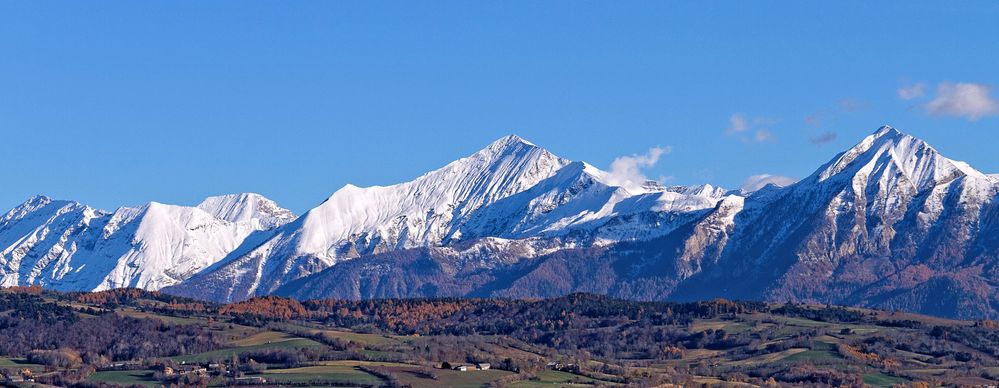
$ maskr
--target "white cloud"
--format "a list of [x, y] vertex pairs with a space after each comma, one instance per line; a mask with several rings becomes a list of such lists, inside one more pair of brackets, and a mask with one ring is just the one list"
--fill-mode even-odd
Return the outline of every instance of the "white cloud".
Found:
[[838, 136], [836, 132], [826, 132], [811, 138], [810, 143], [818, 145], [830, 143], [836, 140]]
[[796, 182], [796, 179], [784, 176], [768, 174], [761, 174], [757, 175], [753, 175], [747, 178], [741, 186], [740, 189], [744, 192], [752, 192], [760, 189], [769, 184], [774, 184], [782, 187], [787, 186]]
[[767, 128], [776, 123], [777, 120], [765, 117], [755, 117], [751, 119], [740, 113], [733, 113], [729, 118], [729, 125], [725, 131], [726, 135], [734, 136], [740, 139], [744, 142], [749, 142], [754, 140], [758, 142], [771, 141], [776, 141], [773, 133]]
[[974, 121], [986, 116], [999, 114], [999, 102], [992, 99], [989, 95], [991, 87], [983, 84], [967, 83], [949, 83], [945, 82], [938, 85], [936, 97], [924, 106], [931, 115], [944, 116], [953, 116], [965, 118]]
[[768, 130], [758, 130], [755, 134], [755, 140], [759, 142], [772, 141], [774, 141], [774, 137], [772, 133]]
[[749, 128], [749, 123], [745, 116], [739, 113], [735, 113], [730, 116], [729, 120], [730, 124], [727, 130], [728, 133], [737, 133], [745, 131]]
[[647, 153], [643, 155], [634, 155], [618, 157], [611, 164], [610, 170], [606, 178], [608, 183], [614, 186], [624, 187], [627, 189], [636, 189], [640, 188], [642, 184], [649, 180], [641, 170], [654, 166], [662, 155], [671, 152], [670, 147], [654, 147], [649, 149]]
[[922, 83], [918, 83], [907, 87], [898, 88], [897, 93], [898, 97], [903, 100], [910, 100], [921, 97], [925, 96], [925, 85]]

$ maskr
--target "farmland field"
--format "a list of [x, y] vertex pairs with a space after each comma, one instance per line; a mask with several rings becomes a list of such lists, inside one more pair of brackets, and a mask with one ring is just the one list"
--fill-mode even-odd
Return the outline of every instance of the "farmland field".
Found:
[[150, 387], [157, 387], [162, 385], [162, 383], [152, 379], [154, 371], [150, 370], [135, 370], [131, 371], [117, 371], [95, 372], [89, 379], [90, 381], [121, 385], [142, 385]]
[[319, 384], [330, 383], [353, 384], [380, 384], [381, 380], [377, 377], [360, 370], [356, 367], [348, 366], [327, 365], [329, 366], [313, 366], [284, 369], [269, 370], [259, 374], [268, 380], [278, 383], [312, 383]]
[[233, 346], [218, 350], [196, 354], [172, 357], [176, 362], [198, 362], [227, 359], [240, 354], [249, 352], [269, 350], [281, 350], [279, 349], [291, 350], [305, 348], [322, 348], [323, 345], [315, 341], [308, 339], [293, 337], [286, 337], [286, 338], [270, 342], [257, 339], [249, 339], [249, 342], [256, 344], [243, 346]]
[[511, 387], [524, 388], [564, 387], [580, 386], [582, 387], [591, 386], [598, 380], [565, 372], [548, 370], [536, 373], [537, 379], [521, 381], [512, 384]]
[[0, 369], [9, 369], [13, 370], [24, 369], [26, 368], [36, 373], [45, 369], [43, 365], [29, 363], [24, 359], [0, 357]]
[[[36, 299], [20, 296], [3, 302], [35, 313], [28, 318], [8, 319], [14, 310], [0, 311], [0, 334], [13, 340], [0, 342], [0, 373], [15, 377], [28, 369], [35, 380], [52, 386], [84, 381], [118, 386], [203, 385], [217, 387], [241, 383], [293, 386], [344, 386], [481, 387], [492, 383], [516, 387], [635, 386], [722, 384], [745, 387], [806, 381], [813, 385], [890, 386], [909, 383], [982, 385], [996, 381], [999, 374], [999, 329], [993, 321], [964, 322], [839, 307], [719, 301], [682, 304], [631, 302], [587, 295], [532, 301], [464, 300], [325, 301], [313, 304], [272, 297], [223, 306], [188, 300], [166, 303], [161, 295], [135, 290], [117, 290], [80, 295], [49, 292]], [[456, 371], [450, 365], [490, 363], [489, 370]], [[104, 298], [114, 299], [114, 304], [99, 303]], [[0, 291], [0, 299], [12, 295]]]

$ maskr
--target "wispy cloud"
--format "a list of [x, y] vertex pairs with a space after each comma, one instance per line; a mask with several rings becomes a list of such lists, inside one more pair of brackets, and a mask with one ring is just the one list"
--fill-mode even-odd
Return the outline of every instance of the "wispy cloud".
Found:
[[811, 114], [805, 117], [805, 123], [811, 126], [816, 127], [822, 126], [825, 122], [833, 120], [845, 115], [863, 110], [867, 106], [862, 102], [852, 98], [845, 98], [838, 101], [834, 106], [826, 108]]
[[735, 113], [730, 116], [729, 121], [729, 126], [726, 131], [726, 132], [731, 134], [743, 132], [749, 128], [749, 122], [743, 114], [739, 113]]
[[783, 187], [794, 183], [798, 180], [796, 179], [785, 176], [768, 174], [750, 175], [739, 188], [744, 192], [752, 192], [760, 189], [769, 184], [774, 184]]
[[830, 143], [836, 140], [838, 136], [836, 132], [826, 132], [821, 134], [820, 134], [811, 138], [810, 141], [813, 144], [819, 145], [826, 144]]
[[921, 97], [925, 96], [925, 84], [921, 83], [917, 83], [907, 87], [898, 88], [897, 93], [898, 97], [903, 100], [910, 100]]
[[860, 111], [866, 108], [866, 104], [858, 100], [851, 98], [845, 98], [840, 100], [837, 104], [840, 112], [847, 113], [851, 113]]
[[646, 153], [641, 155], [637, 154], [618, 157], [611, 164], [607, 177], [607, 182], [612, 185], [623, 187], [627, 189], [635, 189], [640, 188], [642, 184], [649, 180], [643, 172], [643, 170], [653, 166], [658, 162], [661, 156], [670, 152], [671, 147], [652, 147]]
[[757, 130], [754, 135], [754, 139], [758, 142], [765, 142], [774, 141], [774, 135], [768, 130]]
[[774, 119], [760, 116], [758, 117], [749, 118], [743, 114], [739, 113], [733, 113], [729, 118], [729, 125], [724, 132], [728, 135], [737, 137], [745, 142], [755, 141], [758, 142], [773, 142], [777, 140], [774, 135], [768, 127], [778, 121]]
[[974, 121], [984, 117], [999, 114], [999, 103], [990, 97], [991, 87], [983, 84], [969, 83], [955, 83], [943, 82], [938, 85], [935, 98], [928, 103], [924, 107], [929, 114], [937, 116], [950, 116], [959, 117]]

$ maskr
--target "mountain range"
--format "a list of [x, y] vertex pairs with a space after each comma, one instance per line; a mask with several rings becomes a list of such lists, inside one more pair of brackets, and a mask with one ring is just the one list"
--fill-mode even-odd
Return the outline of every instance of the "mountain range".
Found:
[[567, 160], [516, 136], [504, 137], [473, 154], [403, 184], [363, 188], [347, 185], [299, 217], [259, 195], [241, 194], [209, 198], [194, 207], [153, 204], [107, 212], [73, 202], [35, 196], [0, 218], [0, 285], [38, 284], [60, 290], [96, 290], [132, 286], [209, 300], [232, 301], [272, 294], [300, 298], [362, 298], [460, 296], [503, 297], [547, 297], [582, 291], [643, 300], [690, 300], [712, 298], [818, 302], [905, 310], [957, 318], [999, 318], [999, 178], [943, 156], [924, 141], [884, 126], [798, 182], [782, 187], [771, 184], [753, 191], [728, 191], [710, 185], [666, 187], [657, 182], [628, 182], [583, 162]]

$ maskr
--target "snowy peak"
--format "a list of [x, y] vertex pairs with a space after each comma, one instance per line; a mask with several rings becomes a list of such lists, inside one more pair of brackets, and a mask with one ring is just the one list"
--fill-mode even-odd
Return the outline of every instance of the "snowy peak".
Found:
[[665, 189], [668, 191], [694, 196], [713, 198], [721, 198], [728, 192], [726, 189], [708, 184], [700, 184], [702, 185], [682, 186], [675, 186]]
[[1, 218], [0, 219], [0, 226], [12, 221], [23, 218], [29, 214], [46, 206], [53, 202], [51, 198], [41, 195], [36, 195], [29, 198], [28, 200], [12, 209]]
[[936, 150], [924, 141], [904, 133], [890, 126], [883, 126], [850, 149], [839, 155], [816, 173], [817, 181], [822, 182], [844, 174], [851, 178], [859, 174], [864, 175], [893, 173], [917, 190], [921, 191], [964, 176], [985, 177], [982, 173], [975, 170], [965, 163], [948, 159], [939, 154]]
[[481, 153], [502, 153], [507, 150], [524, 146], [538, 148], [536, 145], [526, 140], [515, 134], [511, 134], [500, 138], [491, 143], [483, 149], [478, 152]]
[[295, 217], [291, 211], [280, 207], [273, 201], [261, 195], [253, 193], [243, 193], [209, 197], [199, 204], [195, 206], [219, 219], [236, 223], [249, 223], [256, 229], [270, 229], [292, 221]]
[[563, 159], [515, 135], [509, 135], [493, 142], [483, 149], [468, 157], [460, 159], [424, 177], [432, 178], [426, 182], [453, 183], [452, 188], [459, 197], [469, 197], [470, 205], [474, 207], [526, 190], [540, 181], [553, 175], [560, 169], [569, 164], [569, 160]]
[[53, 199], [47, 196], [43, 195], [33, 195], [23, 203], [14, 209], [27, 209], [41, 207], [53, 202]]
[[388, 186], [359, 187], [349, 184], [336, 191], [321, 204], [294, 221], [278, 228], [262, 242], [254, 242], [253, 247], [210, 271], [184, 284], [193, 289], [214, 290], [220, 284], [237, 294], [266, 293], [285, 282], [326, 268], [346, 259], [400, 249], [443, 245], [475, 211], [527, 190], [555, 174], [570, 162], [516, 136], [506, 136], [491, 143], [481, 150], [407, 182]]
[[337, 191], [322, 204], [305, 215], [300, 229], [295, 233], [298, 254], [309, 255], [332, 259], [358, 250], [362, 252], [438, 244], [466, 217], [479, 208], [523, 191], [552, 176], [570, 162], [516, 136], [512, 135], [498, 139], [481, 150], [408, 182], [389, 186], [376, 186], [364, 188], [348, 185]]
[[[107, 215], [108, 213], [84, 205], [74, 201], [56, 200], [46, 196], [36, 195], [9, 211], [0, 218], [0, 244], [13, 241], [4, 239], [15, 239], [23, 237], [22, 233], [33, 233], [45, 230], [46, 224], [50, 223], [57, 219], [65, 219], [69, 217], [77, 216], [86, 221], [93, 218]], [[0, 246], [1, 251], [8, 246]], [[2, 264], [2, 258], [0, 258], [0, 264]]]
[[249, 235], [287, 222], [293, 215], [262, 196], [254, 194], [240, 194], [209, 198], [197, 207], [169, 205], [153, 202], [137, 207], [121, 207], [113, 212], [106, 212], [72, 201], [55, 200], [44, 196], [35, 196], [0, 217], [0, 285], [7, 286], [30, 284], [40, 284], [60, 290], [95, 290], [123, 287], [140, 287], [153, 290], [182, 281], [223, 258], [241, 244]]
[[901, 137], [908, 136], [903, 133], [897, 129], [889, 125], [884, 125], [879, 127], [872, 136], [877, 137]]
[[715, 189], [709, 186], [695, 186], [674, 192], [648, 181], [642, 190], [629, 189], [611, 184], [606, 172], [584, 162], [572, 162], [561, 169], [554, 175], [525, 191], [503, 199], [481, 209], [468, 219], [452, 237], [465, 240], [489, 237], [513, 239], [548, 238], [561, 237], [581, 246], [647, 238], [668, 232], [674, 225], [661, 219], [656, 215], [681, 213], [710, 208], [716, 204]]

